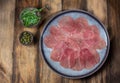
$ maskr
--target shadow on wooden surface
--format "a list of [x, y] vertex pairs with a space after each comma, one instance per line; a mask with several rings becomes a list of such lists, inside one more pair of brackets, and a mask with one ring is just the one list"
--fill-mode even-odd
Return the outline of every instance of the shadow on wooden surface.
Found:
[[109, 79], [111, 83], [120, 83], [120, 78], [119, 80], [120, 74], [120, 10], [119, 5], [120, 7], [120, 1], [118, 0], [108, 0], [108, 24], [109, 24], [108, 28], [109, 26], [108, 30], [111, 36], [111, 48], [110, 53], [109, 53], [111, 57], [110, 60], [110, 67], [109, 70], [110, 68], [109, 76], [110, 74], [110, 79]]

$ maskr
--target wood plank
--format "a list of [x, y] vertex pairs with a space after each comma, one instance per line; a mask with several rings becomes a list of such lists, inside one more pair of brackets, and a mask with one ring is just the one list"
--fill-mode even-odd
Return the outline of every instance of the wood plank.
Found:
[[21, 32], [24, 31], [28, 31], [32, 32], [35, 36], [35, 37], [40, 33], [36, 32], [38, 31], [37, 27], [29, 28], [22, 27], [24, 26], [20, 23], [19, 16], [21, 10], [27, 7], [40, 7], [40, 0], [17, 0], [16, 3], [16, 8], [15, 23], [14, 41], [14, 46], [13, 61], [13, 71], [12, 82], [15, 83], [39, 83], [40, 77], [38, 73], [40, 72], [38, 71], [40, 67], [38, 50], [38, 41], [32, 45], [30, 46], [25, 46], [21, 45], [18, 39]]
[[80, 6], [81, 0], [77, 0], [71, 1], [73, 0], [69, 1], [71, 0], [63, 0], [63, 5], [62, 3], [63, 7], [62, 5], [63, 10], [74, 9], [81, 7]]
[[88, 11], [95, 15], [99, 20], [100, 18], [100, 22], [101, 20], [106, 26], [107, 24], [107, 0], [87, 0], [87, 7]]
[[85, 0], [77, 0], [71, 1], [73, 0], [69, 1], [71, 0], [63, 0], [63, 4], [62, 9], [64, 10], [73, 9], [77, 9], [88, 10], [86, 9], [87, 7], [87, 1]]
[[118, 0], [108, 0], [108, 15], [109, 21], [108, 19], [109, 29], [108, 27], [109, 32], [111, 35], [110, 34], [111, 38], [111, 43], [110, 58], [110, 62], [111, 60], [110, 65], [111, 63], [110, 68], [110, 73], [108, 77], [107, 75], [108, 81], [110, 83], [110, 82], [113, 83], [120, 83], [120, 78], [119, 80], [120, 74], [120, 59], [119, 61], [120, 57], [120, 10], [119, 5], [120, 7], [120, 1]]
[[11, 83], [12, 71], [12, 60], [13, 44], [13, 40], [14, 36], [13, 38], [14, 32], [14, 14], [15, 4], [15, 0], [0, 0], [0, 83]]
[[[107, 18], [107, 0], [87, 0], [87, 10], [94, 15], [102, 22], [103, 22], [107, 29], [108, 24], [106, 23], [108, 23]], [[106, 77], [108, 73], [109, 75], [109, 72], [107, 72], [109, 69], [109, 64], [108, 63], [110, 62], [107, 61], [100, 70], [91, 76], [87, 78], [87, 82], [90, 83], [106, 83]]]
[[[49, 68], [47, 64], [43, 61], [43, 59], [39, 62], [41, 63], [40, 68], [40, 76], [41, 78], [40, 83], [49, 83], [47, 82], [52, 83], [62, 83], [62, 77], [57, 74]], [[40, 31], [42, 31], [44, 25], [49, 18], [53, 16], [51, 15], [55, 15], [54, 14], [61, 11], [62, 10], [62, 6], [61, 3], [62, 5], [62, 0], [42, 0], [42, 6], [46, 6], [44, 5], [47, 4], [51, 7], [51, 10], [49, 11], [45, 11], [46, 13], [45, 14], [45, 18], [43, 23], [40, 28]]]

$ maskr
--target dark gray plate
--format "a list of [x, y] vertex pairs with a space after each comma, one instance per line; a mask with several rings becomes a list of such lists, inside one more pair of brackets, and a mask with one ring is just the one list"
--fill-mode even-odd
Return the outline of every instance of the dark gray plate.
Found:
[[[85, 11], [81, 10], [66, 10], [68, 11], [63, 11], [57, 14], [48, 21], [44, 27], [44, 29], [40, 37], [40, 50], [42, 54], [43, 58], [50, 68], [57, 73], [65, 77], [73, 79], [82, 78], [86, 77], [96, 72], [104, 63], [105, 62], [108, 55], [110, 45], [110, 41], [109, 38], [108, 33], [104, 26], [97, 18]], [[52, 25], [56, 25], [58, 24], [58, 20], [63, 16], [72, 16], [74, 18], [80, 17], [84, 17], [87, 18], [88, 21], [90, 25], [94, 25], [93, 24], [97, 26], [100, 32], [101, 37], [104, 39], [106, 43], [106, 47], [104, 49], [98, 50], [97, 50], [100, 56], [100, 62], [93, 67], [94, 68], [87, 70], [89, 69], [84, 69], [81, 71], [75, 71], [71, 69], [67, 69], [62, 67], [63, 66], [60, 66], [59, 62], [54, 62], [54, 61], [50, 59], [50, 53], [52, 49], [46, 47], [46, 46], [43, 41], [44, 37], [48, 34], [49, 34], [49, 29]]]

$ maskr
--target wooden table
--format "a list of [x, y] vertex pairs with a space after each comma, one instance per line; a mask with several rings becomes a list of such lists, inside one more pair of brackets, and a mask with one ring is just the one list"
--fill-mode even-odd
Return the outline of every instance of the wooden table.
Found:
[[[120, 83], [120, 7], [120, 1], [118, 0], [0, 0], [0, 83]], [[83, 79], [75, 80], [64, 78], [58, 75], [51, 70], [45, 63], [41, 57], [38, 46], [39, 46], [39, 36], [42, 30], [44, 25], [49, 17], [50, 17], [56, 13], [68, 9], [81, 9], [87, 11], [88, 11], [93, 14], [104, 23], [109, 33], [111, 41], [111, 46], [109, 56], [106, 62], [101, 69], [91, 76], [88, 77]], [[46, 16], [41, 25], [33, 28], [24, 28], [21, 24], [19, 18], [19, 14], [22, 9], [26, 7], [35, 7], [39, 8], [45, 6], [43, 5], [48, 4], [50, 5], [52, 9], [48, 12], [46, 10]], [[34, 45], [32, 45], [28, 47], [24, 46], [19, 43], [18, 38], [20, 33], [25, 30], [30, 31], [35, 35], [35, 40]]]

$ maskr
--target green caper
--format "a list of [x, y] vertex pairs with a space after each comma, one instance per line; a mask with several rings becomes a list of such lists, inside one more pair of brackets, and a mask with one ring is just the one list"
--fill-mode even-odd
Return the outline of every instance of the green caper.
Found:
[[25, 45], [27, 45], [31, 43], [33, 38], [33, 36], [30, 32], [26, 32], [26, 31], [22, 33], [20, 37], [20, 42]]

